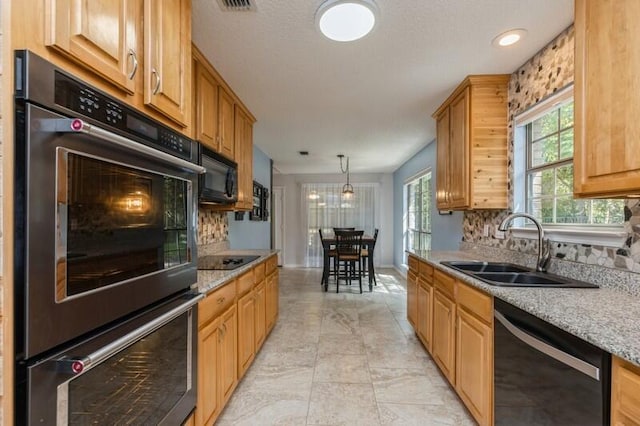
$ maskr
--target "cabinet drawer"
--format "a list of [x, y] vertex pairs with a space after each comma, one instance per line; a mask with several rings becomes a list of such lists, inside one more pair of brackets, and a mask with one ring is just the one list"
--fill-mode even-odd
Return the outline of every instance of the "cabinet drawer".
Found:
[[409, 270], [413, 272], [414, 274], [418, 273], [419, 266], [418, 268], [418, 266], [419, 262], [417, 258], [413, 256], [410, 255], [408, 258], [408, 266]]
[[248, 292], [253, 288], [254, 280], [254, 276], [253, 271], [249, 271], [237, 278], [237, 294], [239, 297], [242, 296]]
[[254, 284], [258, 284], [264, 280], [265, 276], [265, 262], [262, 262], [253, 269], [254, 275]]
[[433, 266], [423, 261], [419, 261], [419, 273], [420, 277], [430, 283], [432, 283], [433, 272], [434, 272]]
[[434, 270], [434, 279], [435, 287], [441, 291], [453, 300], [455, 300], [455, 279], [452, 277], [438, 270]]
[[203, 300], [199, 302], [198, 309], [198, 326], [201, 327], [217, 317], [227, 309], [231, 304], [235, 302], [236, 290], [236, 281], [234, 280], [226, 284], [212, 292]]
[[490, 324], [491, 324], [493, 316], [492, 297], [463, 283], [458, 283], [457, 294], [457, 298], [458, 304], [464, 308], [469, 312], [475, 314], [480, 319]]
[[266, 273], [269, 274], [274, 271], [277, 267], [277, 256], [273, 256], [266, 260]]

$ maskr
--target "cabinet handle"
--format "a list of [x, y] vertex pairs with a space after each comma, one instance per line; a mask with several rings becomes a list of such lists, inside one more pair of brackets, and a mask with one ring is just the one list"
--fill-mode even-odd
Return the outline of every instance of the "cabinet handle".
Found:
[[128, 55], [132, 58], [133, 69], [132, 70], [128, 77], [132, 81], [137, 72], [139, 66], [136, 54], [132, 49], [129, 49]]
[[160, 87], [161, 79], [159, 72], [154, 68], [152, 68], [152, 74], [155, 75], [156, 81], [153, 91], [154, 96], [158, 91]]
[[217, 303], [220, 304], [221, 304], [225, 301], [225, 297], [221, 297], [217, 299]]

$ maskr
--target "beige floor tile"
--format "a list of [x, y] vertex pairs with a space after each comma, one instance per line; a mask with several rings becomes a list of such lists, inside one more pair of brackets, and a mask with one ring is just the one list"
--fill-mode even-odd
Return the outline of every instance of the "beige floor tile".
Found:
[[343, 334], [322, 334], [319, 339], [318, 354], [321, 360], [324, 355], [336, 354], [349, 355], [365, 355], [365, 348], [362, 336], [358, 335], [353, 335], [348, 338]]
[[475, 423], [463, 407], [449, 407], [445, 405], [427, 405], [405, 404], [378, 403], [381, 425], [406, 426], [473, 426]]
[[356, 425], [371, 426], [380, 424], [372, 384], [313, 383], [307, 425]]
[[367, 359], [365, 355], [357, 355], [329, 354], [328, 355], [320, 356], [316, 365], [313, 380], [315, 382], [352, 383], [371, 383]]
[[438, 405], [444, 404], [446, 395], [446, 391], [439, 386], [435, 385], [427, 372], [423, 369], [407, 369], [399, 368], [395, 369], [387, 368], [371, 368], [371, 377], [377, 401], [387, 403], [421, 404]]

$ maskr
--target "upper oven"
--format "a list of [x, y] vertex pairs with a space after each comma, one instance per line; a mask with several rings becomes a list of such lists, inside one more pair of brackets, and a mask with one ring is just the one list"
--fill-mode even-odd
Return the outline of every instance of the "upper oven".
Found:
[[68, 75], [32, 53], [22, 50], [16, 53], [16, 160], [15, 191], [16, 249], [15, 264], [16, 286], [16, 339], [18, 358], [27, 359], [179, 292], [187, 290], [197, 280], [195, 233], [197, 218], [197, 176], [203, 169], [197, 165], [195, 142], [130, 109], [116, 100]]

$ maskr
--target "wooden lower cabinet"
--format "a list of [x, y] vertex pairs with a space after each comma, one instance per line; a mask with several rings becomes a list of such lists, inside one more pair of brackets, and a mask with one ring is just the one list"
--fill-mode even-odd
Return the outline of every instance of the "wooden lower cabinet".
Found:
[[632, 364], [617, 357], [613, 356], [612, 361], [611, 403], [611, 422], [612, 426], [636, 426], [640, 425], [640, 367]]
[[220, 396], [221, 406], [227, 403], [237, 384], [237, 306], [234, 304], [222, 317], [220, 322], [222, 330], [219, 361], [221, 367], [219, 371], [220, 385]]
[[432, 344], [432, 316], [433, 294], [433, 286], [421, 278], [418, 279], [417, 292], [417, 323], [416, 332], [429, 352], [431, 352]]
[[254, 292], [251, 291], [239, 299], [237, 304], [238, 310], [238, 378], [243, 377], [254, 358], [255, 354], [255, 301]]
[[457, 310], [456, 357], [456, 390], [473, 416], [480, 425], [492, 425], [492, 406], [493, 400], [492, 396], [493, 380], [493, 337], [492, 328], [462, 308]]
[[432, 355], [434, 360], [451, 384], [455, 385], [455, 335], [456, 307], [455, 302], [450, 299], [442, 292], [436, 289], [434, 296], [433, 311], [433, 330]]
[[255, 351], [257, 352], [261, 348], [266, 336], [266, 306], [265, 283], [264, 279], [258, 284], [257, 284], [254, 292], [255, 302]]
[[276, 269], [267, 276], [266, 283], [266, 332], [269, 333], [274, 326], [277, 319], [279, 308], [279, 274]]
[[411, 325], [415, 328], [417, 327], [417, 279], [415, 274], [410, 269], [407, 275], [407, 319]]
[[[493, 298], [471, 286], [457, 280], [453, 277], [423, 261], [413, 262], [414, 268], [409, 270], [407, 279], [408, 317], [415, 317], [414, 329], [443, 374], [451, 384], [479, 425], [493, 425]], [[415, 298], [415, 309], [410, 305]], [[413, 270], [419, 270], [418, 274], [413, 274]]]

